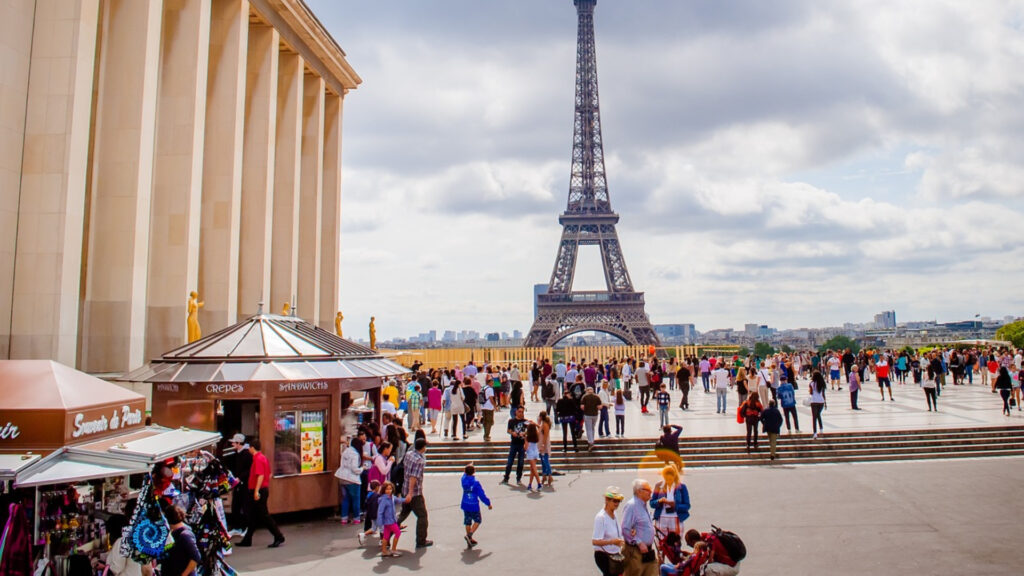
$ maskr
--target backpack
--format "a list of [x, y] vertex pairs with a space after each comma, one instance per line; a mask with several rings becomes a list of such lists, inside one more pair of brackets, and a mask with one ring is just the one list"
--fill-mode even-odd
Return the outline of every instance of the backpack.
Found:
[[720, 542], [729, 555], [731, 560], [737, 563], [745, 559], [746, 553], [746, 549], [744, 544], [738, 535], [730, 531], [720, 529], [716, 526], [712, 525], [712, 536]]

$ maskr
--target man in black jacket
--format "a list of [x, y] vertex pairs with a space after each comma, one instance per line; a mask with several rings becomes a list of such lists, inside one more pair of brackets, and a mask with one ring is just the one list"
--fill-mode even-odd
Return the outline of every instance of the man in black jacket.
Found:
[[230, 441], [234, 453], [225, 457], [227, 467], [239, 482], [233, 489], [231, 506], [232, 526], [234, 533], [245, 534], [249, 524], [246, 514], [249, 489], [247, 484], [252, 464], [252, 456], [250, 452], [244, 435], [237, 432]]
[[574, 450], [578, 452], [577, 437], [577, 413], [580, 405], [573, 398], [570, 389], [566, 388], [562, 398], [556, 403], [555, 412], [557, 420], [562, 425], [563, 445], [563, 453], [567, 452], [567, 435], [571, 435], [573, 443]]

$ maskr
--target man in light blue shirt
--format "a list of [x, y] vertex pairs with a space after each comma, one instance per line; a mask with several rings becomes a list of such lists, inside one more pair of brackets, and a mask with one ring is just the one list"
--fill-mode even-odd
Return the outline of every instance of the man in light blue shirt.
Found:
[[658, 576], [659, 569], [654, 549], [655, 543], [655, 529], [648, 505], [652, 492], [650, 484], [646, 480], [637, 479], [633, 481], [633, 496], [623, 507], [621, 511], [621, 529], [625, 545], [623, 549], [625, 569], [623, 574], [634, 576]]

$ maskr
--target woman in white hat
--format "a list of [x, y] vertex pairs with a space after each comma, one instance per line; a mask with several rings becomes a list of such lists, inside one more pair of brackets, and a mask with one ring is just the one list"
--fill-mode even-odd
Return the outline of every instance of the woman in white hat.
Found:
[[608, 486], [604, 494], [604, 506], [595, 517], [592, 544], [594, 548], [595, 563], [603, 576], [620, 576], [623, 558], [621, 550], [624, 543], [619, 522], [615, 514], [624, 497], [617, 486]]

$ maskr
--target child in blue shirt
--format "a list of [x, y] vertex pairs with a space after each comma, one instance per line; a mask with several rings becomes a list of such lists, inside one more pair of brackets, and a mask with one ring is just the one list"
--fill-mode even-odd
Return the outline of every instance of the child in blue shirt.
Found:
[[475, 468], [472, 463], [465, 467], [461, 483], [463, 490], [463, 494], [460, 507], [464, 513], [464, 523], [466, 530], [465, 538], [468, 548], [472, 548], [479, 543], [472, 537], [478, 529], [482, 521], [479, 502], [486, 504], [489, 510], [493, 509], [491, 502], [485, 493], [481, 484], [475, 477]]

